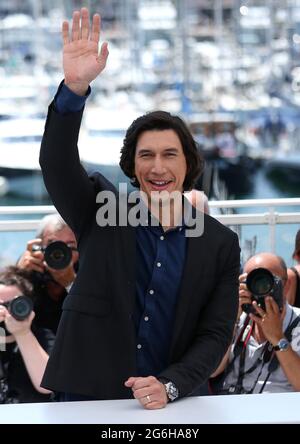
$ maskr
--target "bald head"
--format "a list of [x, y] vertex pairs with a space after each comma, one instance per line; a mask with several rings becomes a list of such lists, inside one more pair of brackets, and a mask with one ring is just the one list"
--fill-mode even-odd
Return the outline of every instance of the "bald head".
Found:
[[288, 279], [287, 278], [287, 268], [285, 263], [282, 258], [271, 253], [259, 253], [249, 259], [246, 263], [244, 267], [244, 272], [248, 273], [257, 268], [265, 268], [269, 270], [272, 274], [277, 276], [284, 280]]

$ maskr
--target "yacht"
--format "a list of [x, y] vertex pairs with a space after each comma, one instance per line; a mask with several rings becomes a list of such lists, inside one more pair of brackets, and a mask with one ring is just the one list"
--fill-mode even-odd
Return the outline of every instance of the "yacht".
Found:
[[7, 191], [11, 194], [26, 198], [44, 198], [48, 196], [43, 182], [39, 164], [39, 154], [41, 141], [44, 128], [45, 120], [41, 118], [27, 117], [18, 119], [14, 118], [6, 120], [0, 121], [0, 175], [6, 179], [7, 187]]
[[120, 153], [127, 128], [140, 114], [132, 109], [124, 108], [118, 111], [114, 109], [105, 110], [97, 109], [86, 110], [86, 114], [83, 127], [79, 139], [79, 152], [82, 163], [88, 173], [99, 171], [108, 179], [115, 184], [122, 182], [128, 182], [128, 178], [126, 178], [119, 166], [120, 157]]
[[280, 152], [272, 158], [267, 161], [265, 165], [268, 173], [270, 175], [276, 174], [282, 177], [287, 181], [291, 183], [299, 185], [300, 169], [300, 152], [295, 151], [288, 153]]

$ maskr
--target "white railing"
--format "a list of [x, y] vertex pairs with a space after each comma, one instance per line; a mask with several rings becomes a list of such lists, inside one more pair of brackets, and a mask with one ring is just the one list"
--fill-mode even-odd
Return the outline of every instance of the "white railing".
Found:
[[[256, 225], [269, 225], [269, 241], [270, 251], [275, 252], [276, 250], [276, 226], [282, 224], [295, 224], [300, 223], [300, 198], [286, 198], [284, 199], [266, 199], [246, 200], [210, 201], [208, 206], [213, 210], [226, 209], [231, 210], [235, 210], [239, 208], [245, 208], [260, 207], [262, 212], [239, 214], [216, 214], [215, 217], [221, 222], [226, 225], [231, 226]], [[299, 207], [299, 211], [285, 212], [276, 210], [276, 207]]]
[[[0, 206], [0, 218], [3, 216], [25, 216], [38, 215], [43, 216], [52, 213], [57, 212], [53, 206]], [[40, 217], [39, 219], [8, 219], [0, 220], [0, 232], [25, 231], [33, 231], [37, 229], [40, 221]]]
[[[209, 205], [212, 215], [218, 219], [222, 223], [229, 226], [236, 227], [247, 225], [269, 225], [269, 233], [270, 251], [275, 252], [275, 233], [276, 225], [283, 224], [300, 224], [300, 198], [287, 198], [285, 199], [234, 200], [220, 201], [210, 201]], [[0, 221], [0, 232], [25, 231], [32, 231], [37, 229], [41, 216], [47, 214], [54, 213], [56, 209], [52, 206], [20, 206], [16, 207], [8, 206], [0, 206], [0, 219], [4, 216], [6, 218]], [[262, 208], [262, 212], [248, 213], [234, 213], [241, 208], [252, 208], [256, 207]], [[299, 207], [299, 211], [289, 212], [278, 211], [275, 207]], [[7, 219], [7, 217], [14, 216], [33, 216], [38, 215], [39, 219]], [[220, 209], [229, 211], [231, 214], [220, 214]]]

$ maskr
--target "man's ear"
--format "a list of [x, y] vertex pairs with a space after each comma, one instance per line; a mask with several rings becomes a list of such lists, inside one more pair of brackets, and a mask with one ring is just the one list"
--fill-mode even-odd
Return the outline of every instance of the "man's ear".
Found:
[[284, 296], [286, 297], [290, 289], [291, 285], [292, 279], [294, 279], [295, 275], [293, 272], [288, 270], [288, 276], [285, 282], [283, 289]]

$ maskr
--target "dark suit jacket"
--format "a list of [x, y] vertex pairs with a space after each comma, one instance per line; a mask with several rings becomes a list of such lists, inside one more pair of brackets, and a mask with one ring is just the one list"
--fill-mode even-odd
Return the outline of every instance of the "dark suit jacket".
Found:
[[[112, 184], [97, 172], [89, 178], [79, 161], [77, 142], [82, 112], [62, 116], [57, 114], [52, 103], [49, 109], [40, 155], [40, 161], [46, 186], [58, 211], [73, 230], [78, 240], [80, 259], [79, 273], [65, 302], [55, 345], [47, 366], [42, 385], [55, 391], [81, 394], [101, 399], [131, 398], [131, 390], [123, 386], [129, 376], [136, 376], [136, 336], [133, 320], [135, 301], [135, 229], [131, 227], [99, 227], [96, 222], [96, 194], [103, 189], [116, 191]], [[181, 396], [186, 396], [206, 381], [219, 364], [231, 341], [238, 304], [239, 245], [236, 234], [211, 217], [205, 214], [205, 230], [201, 237], [188, 239], [187, 256], [177, 306], [168, 366], [159, 376], [175, 382]]]

